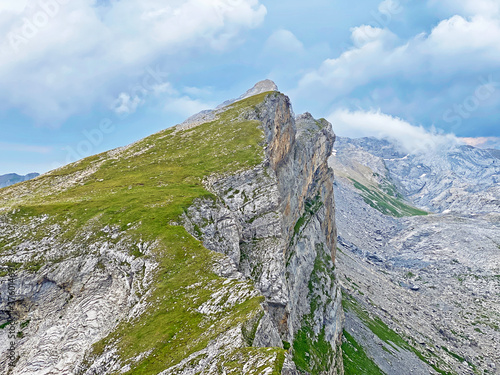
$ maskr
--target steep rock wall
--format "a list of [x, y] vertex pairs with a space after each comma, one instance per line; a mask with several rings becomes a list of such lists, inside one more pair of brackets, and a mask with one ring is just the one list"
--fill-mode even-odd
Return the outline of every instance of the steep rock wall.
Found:
[[289, 343], [295, 364], [285, 363], [283, 373], [293, 374], [298, 370], [314, 374], [342, 374], [343, 370], [340, 348], [342, 325], [341, 293], [335, 278], [334, 267], [336, 244], [336, 233], [333, 194], [333, 173], [327, 163], [335, 137], [327, 120], [314, 120], [310, 114], [301, 115], [295, 120], [288, 97], [275, 92], [269, 95], [264, 102], [243, 115], [246, 119], [261, 121], [264, 132], [266, 157], [263, 163], [251, 170], [228, 176], [213, 176], [206, 181], [206, 186], [218, 198], [199, 200], [184, 215], [184, 223], [189, 232], [202, 241], [207, 248], [227, 254], [245, 278], [251, 279], [266, 298], [266, 315], [271, 317], [266, 330], [273, 338], [260, 338], [257, 331], [256, 341], [265, 346], [277, 346], [276, 337], [280, 337], [287, 347]]

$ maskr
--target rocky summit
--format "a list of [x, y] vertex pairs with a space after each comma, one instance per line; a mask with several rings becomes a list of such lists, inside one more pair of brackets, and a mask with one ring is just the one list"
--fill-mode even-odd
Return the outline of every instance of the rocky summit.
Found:
[[0, 336], [0, 372], [13, 375], [44, 374], [343, 374], [342, 350], [343, 315], [341, 293], [335, 268], [337, 241], [332, 170], [328, 164], [335, 138], [330, 124], [306, 114], [295, 117], [289, 100], [271, 81], [263, 81], [237, 100], [227, 102], [214, 110], [201, 113], [178, 126], [160, 132], [128, 146], [90, 157], [17, 185], [0, 190], [0, 261], [1, 265]]

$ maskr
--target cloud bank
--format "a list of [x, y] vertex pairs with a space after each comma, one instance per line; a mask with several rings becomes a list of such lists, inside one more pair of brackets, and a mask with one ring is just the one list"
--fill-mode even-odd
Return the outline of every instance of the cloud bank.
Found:
[[[408, 119], [414, 123], [421, 123], [427, 128], [433, 124], [452, 133], [493, 135], [494, 127], [498, 126], [495, 114], [500, 104], [500, 12], [500, 3], [496, 0], [429, 0], [423, 6], [447, 16], [428, 31], [404, 38], [397, 33], [397, 17], [410, 17], [407, 3], [385, 0], [380, 4], [377, 18], [385, 22], [360, 25], [351, 29], [352, 46], [336, 57], [324, 60], [320, 65], [302, 76], [294, 93], [295, 97], [312, 105], [316, 102], [323, 103], [321, 110], [343, 107], [351, 110], [380, 108], [383, 112]], [[487, 95], [483, 95], [487, 88]]]
[[430, 150], [434, 150], [440, 147], [452, 147], [460, 143], [458, 138], [451, 134], [440, 134], [434, 131], [429, 131], [420, 126], [413, 125], [399, 118], [382, 113], [379, 111], [351, 111], [344, 109], [340, 109], [331, 114], [328, 119], [333, 125], [334, 130], [338, 135], [352, 138], [367, 137], [386, 138], [395, 141], [407, 152], [411, 153], [424, 152]]
[[500, 137], [464, 137], [459, 140], [468, 145], [481, 148], [491, 148], [500, 149]]
[[266, 14], [266, 8], [256, 0], [138, 0], [99, 2], [92, 0], [67, 0], [13, 1], [2, 0], [0, 10], [0, 35], [4, 36], [0, 45], [0, 109], [17, 109], [44, 123], [53, 124], [64, 120], [73, 114], [83, 112], [98, 104], [105, 103], [123, 113], [133, 111], [147, 96], [143, 91], [154, 92], [155, 86], [167, 83], [166, 75], [157, 80], [149, 79], [147, 88], [144, 83], [149, 70], [155, 70], [158, 64], [165, 73], [174, 72], [194, 54], [199, 57], [205, 53], [225, 50], [238, 43], [244, 32], [261, 24]]

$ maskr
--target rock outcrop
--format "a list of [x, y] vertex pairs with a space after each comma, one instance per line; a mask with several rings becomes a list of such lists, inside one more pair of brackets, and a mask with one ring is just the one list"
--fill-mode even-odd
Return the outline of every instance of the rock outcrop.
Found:
[[327, 163], [335, 138], [329, 123], [306, 114], [295, 118], [288, 98], [279, 92], [272, 82], [264, 81], [237, 100], [194, 117], [192, 121], [154, 135], [132, 145], [77, 162], [23, 184], [0, 191], [0, 236], [2, 275], [0, 310], [2, 344], [0, 363], [3, 372], [13, 374], [110, 374], [114, 373], [175, 374], [344, 374], [340, 349], [342, 326], [341, 295], [335, 274], [336, 238], [333, 193], [333, 173]]
[[[189, 232], [201, 240], [208, 249], [221, 252], [229, 256], [237, 268], [247, 279], [251, 279], [266, 298], [267, 310], [276, 331], [272, 336], [291, 343], [296, 357], [302, 356], [301, 370], [313, 373], [342, 374], [341, 356], [338, 347], [341, 341], [342, 327], [341, 295], [333, 273], [336, 250], [336, 234], [333, 193], [333, 173], [327, 163], [335, 137], [327, 120], [316, 120], [309, 114], [298, 116], [295, 122], [288, 98], [278, 94], [269, 96], [252, 111], [245, 114], [246, 119], [261, 121], [264, 130], [266, 156], [263, 163], [251, 170], [225, 177], [213, 176], [207, 180], [207, 189], [215, 194], [218, 200], [202, 199], [189, 208], [183, 220]], [[315, 348], [324, 343], [331, 345], [331, 350], [323, 351]], [[276, 346], [275, 340], [265, 339], [266, 346]], [[299, 340], [303, 340], [304, 347], [299, 348]]]

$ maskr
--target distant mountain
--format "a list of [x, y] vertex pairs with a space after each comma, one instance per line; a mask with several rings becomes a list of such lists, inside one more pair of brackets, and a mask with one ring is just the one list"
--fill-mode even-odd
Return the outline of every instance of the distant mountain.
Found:
[[376, 173], [388, 177], [398, 190], [411, 202], [417, 207], [433, 212], [440, 213], [448, 210], [462, 214], [473, 213], [477, 214], [498, 211], [500, 204], [500, 162], [498, 155], [489, 150], [484, 150], [470, 146], [450, 145], [413, 153], [403, 152], [397, 145], [386, 140], [380, 140], [373, 138], [350, 139], [338, 137], [336, 144], [337, 152], [343, 160], [349, 159], [351, 164], [355, 161], [361, 164], [378, 165]]
[[3, 188], [17, 183], [26, 181], [34, 178], [40, 175], [37, 173], [32, 173], [25, 175], [24, 176], [13, 173], [10, 174], [0, 175], [0, 188]]
[[500, 211], [500, 161], [491, 151], [452, 143], [410, 154], [394, 143], [373, 138], [351, 139], [338, 137], [329, 163], [335, 172], [335, 202], [339, 249], [336, 264], [344, 294], [345, 326], [344, 361], [346, 374], [426, 375], [431, 374], [498, 374], [500, 363], [498, 344], [500, 340]]
[[492, 156], [496, 157], [496, 158], [500, 159], [500, 150], [496, 149], [488, 149], [488, 150]]

